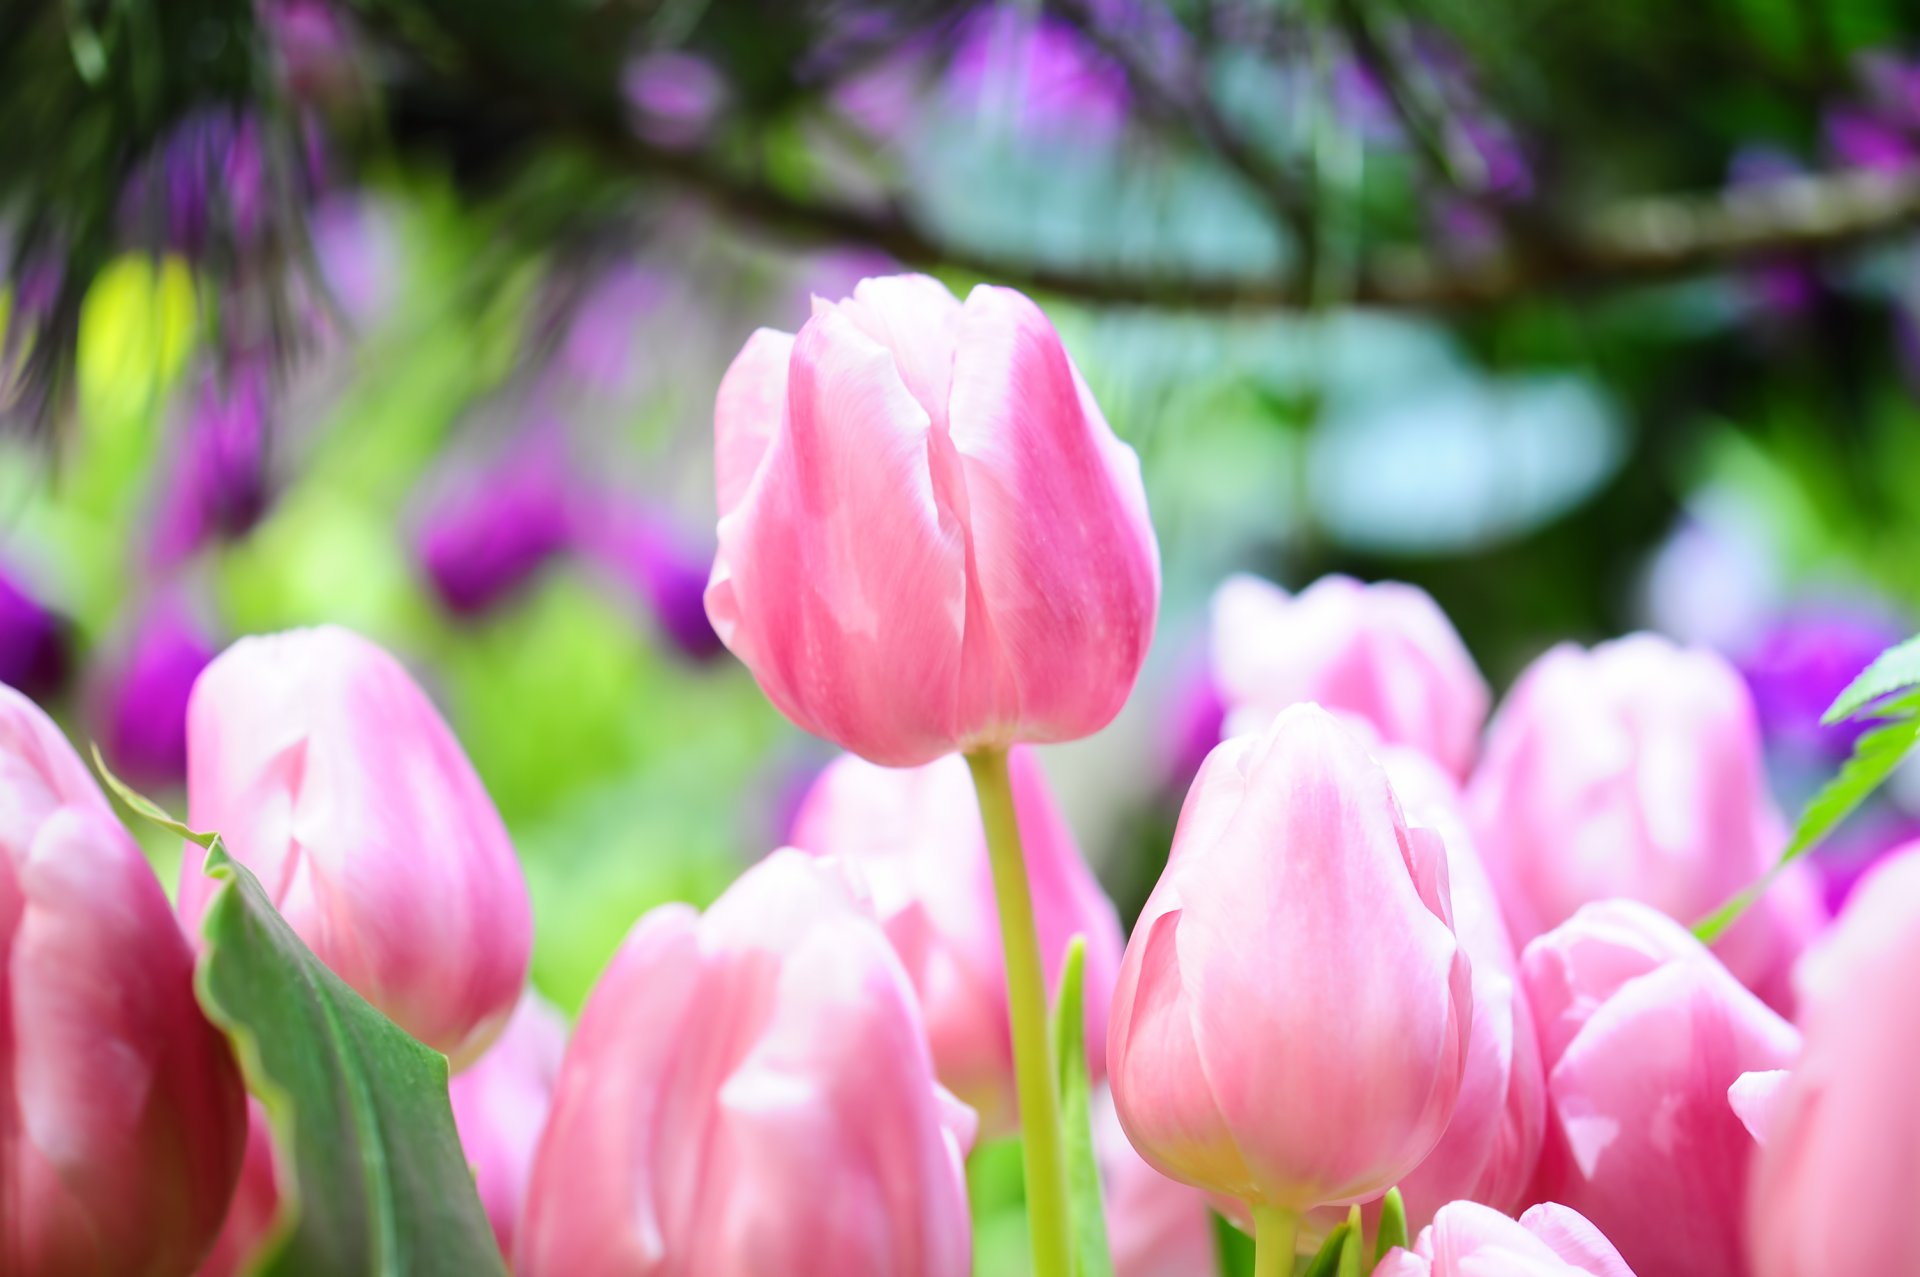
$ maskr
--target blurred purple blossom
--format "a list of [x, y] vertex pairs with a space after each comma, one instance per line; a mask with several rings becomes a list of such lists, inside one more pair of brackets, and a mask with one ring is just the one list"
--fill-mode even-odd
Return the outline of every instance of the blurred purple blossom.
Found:
[[393, 302], [400, 266], [400, 252], [392, 225], [379, 207], [364, 198], [343, 195], [329, 198], [315, 207], [309, 221], [309, 234], [321, 279], [348, 320], [363, 326]]
[[218, 235], [246, 247], [257, 240], [267, 225], [268, 191], [262, 131], [256, 117], [232, 108], [215, 107], [195, 112], [177, 125], [136, 168], [123, 195], [121, 216], [127, 233], [135, 242], [152, 243], [196, 257], [202, 255]]
[[219, 649], [181, 596], [166, 594], [136, 621], [121, 651], [98, 672], [91, 700], [96, 733], [111, 766], [130, 782], [141, 786], [170, 787], [184, 783], [186, 772], [185, 714], [193, 683]]
[[16, 576], [0, 570], [0, 680], [38, 702], [46, 702], [62, 689], [71, 670], [70, 625], [28, 592], [27, 588]]
[[274, 391], [272, 371], [267, 357], [250, 355], [237, 358], [228, 369], [210, 369], [203, 374], [180, 424], [175, 462], [161, 498], [150, 554], [152, 563], [162, 568], [177, 564], [214, 539], [237, 539], [252, 529], [269, 507], [268, 449]]
[[1159, 738], [1162, 751], [1161, 767], [1163, 781], [1169, 793], [1183, 796], [1208, 753], [1221, 741], [1227, 709], [1212, 670], [1205, 643], [1188, 656], [1169, 687]]
[[560, 352], [560, 364], [567, 372], [598, 388], [615, 393], [631, 389], [642, 361], [636, 343], [641, 322], [660, 309], [671, 292], [672, 282], [663, 272], [635, 263], [625, 261], [608, 270], [596, 280], [572, 314]]
[[642, 137], [663, 147], [684, 148], [703, 140], [726, 104], [727, 86], [716, 69], [704, 59], [680, 52], [649, 52], [631, 61], [623, 75], [623, 91], [633, 114], [633, 127]]
[[1828, 111], [1825, 128], [1827, 144], [1837, 163], [1846, 168], [1899, 172], [1910, 168], [1920, 156], [1913, 135], [1903, 127], [1865, 110], [1842, 105]]
[[994, 4], [979, 7], [962, 22], [947, 76], [947, 96], [963, 112], [1006, 120], [1028, 135], [1095, 140], [1110, 139], [1124, 129], [1131, 97], [1125, 72], [1108, 59], [1075, 28], [1055, 18], [1031, 15], [1020, 5]]
[[645, 605], [662, 635], [694, 661], [713, 658], [723, 649], [705, 611], [704, 598], [713, 554], [668, 517], [627, 497], [604, 497], [580, 522], [578, 545], [581, 553]]
[[280, 77], [294, 100], [322, 105], [338, 103], [351, 93], [358, 78], [355, 61], [355, 43], [347, 12], [337, 0], [257, 0], [258, 24], [271, 50]]
[[[1767, 259], [1743, 270], [1739, 277], [1744, 290], [1759, 313], [1779, 319], [1793, 319], [1806, 315], [1818, 305], [1822, 293], [1820, 277], [1812, 260], [1803, 257], [1785, 256]], [[1774, 147], [1749, 146], [1735, 153], [1729, 165], [1728, 176], [1733, 187], [1763, 186], [1803, 176], [1806, 169], [1793, 155]]]
[[1819, 720], [1841, 691], [1881, 652], [1908, 636], [1908, 627], [1883, 606], [1867, 603], [1806, 603], [1779, 614], [1736, 661], [1752, 693], [1763, 735], [1771, 746], [1799, 755], [1835, 760], [1845, 756], [1862, 729], [1857, 723], [1822, 727]]
[[417, 544], [418, 557], [438, 598], [451, 613], [467, 618], [490, 611], [518, 592], [569, 544], [572, 485], [563, 459], [539, 442], [520, 445], [490, 466], [453, 474], [422, 517]]

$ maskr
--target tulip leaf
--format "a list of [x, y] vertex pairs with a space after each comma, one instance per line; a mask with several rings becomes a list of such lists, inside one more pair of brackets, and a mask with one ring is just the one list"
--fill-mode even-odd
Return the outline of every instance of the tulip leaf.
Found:
[[1340, 1249], [1336, 1277], [1362, 1277], [1362, 1268], [1364, 1248], [1363, 1229], [1359, 1205], [1350, 1206], [1347, 1224], [1347, 1232]]
[[1217, 1269], [1221, 1277], [1239, 1277], [1252, 1271], [1254, 1260], [1254, 1250], [1252, 1238], [1229, 1218], [1217, 1212], [1212, 1213]]
[[1092, 1136], [1089, 1075], [1084, 1042], [1084, 990], [1085, 938], [1077, 935], [1070, 945], [1063, 964], [1051, 1027], [1054, 1057], [1057, 1063], [1063, 1146], [1067, 1171], [1075, 1277], [1113, 1277], [1114, 1272], [1106, 1234], [1102, 1190]]
[[1831, 725], [1854, 719], [1874, 704], [1895, 693], [1920, 687], [1920, 636], [1916, 636], [1883, 652], [1843, 690], [1820, 720], [1824, 725]]
[[1342, 1259], [1349, 1241], [1354, 1240], [1355, 1226], [1347, 1221], [1342, 1221], [1330, 1231], [1319, 1250], [1302, 1272], [1301, 1277], [1340, 1277]]
[[[1853, 751], [1836, 774], [1805, 805], [1790, 841], [1772, 870], [1758, 882], [1746, 888], [1693, 927], [1700, 940], [1710, 943], [1723, 934], [1771, 885], [1783, 869], [1822, 841], [1893, 773], [1920, 740], [1920, 691], [1911, 690], [1888, 701], [1872, 689], [1887, 687], [1887, 679], [1867, 682], [1881, 661], [1877, 661], [1854, 684], [1855, 689], [1867, 683], [1867, 690], [1857, 693], [1851, 687], [1834, 706], [1854, 705], [1851, 716], [1870, 716], [1879, 721], [1856, 740]], [[1912, 647], [1910, 642], [1883, 655], [1883, 661]]]
[[1380, 1217], [1376, 1231], [1374, 1250], [1374, 1265], [1378, 1264], [1395, 1247], [1405, 1248], [1408, 1244], [1408, 1230], [1404, 1199], [1397, 1187], [1388, 1191], [1383, 1199]]
[[205, 910], [195, 992], [210, 1020], [230, 1037], [247, 1084], [268, 1113], [278, 1160], [279, 1215], [272, 1238], [250, 1269], [254, 1277], [504, 1277], [506, 1272], [453, 1123], [446, 1058], [408, 1035], [323, 965], [280, 915], [253, 874], [228, 854], [218, 835], [191, 831], [99, 767], [107, 784], [132, 810], [206, 849], [205, 871], [222, 884]]

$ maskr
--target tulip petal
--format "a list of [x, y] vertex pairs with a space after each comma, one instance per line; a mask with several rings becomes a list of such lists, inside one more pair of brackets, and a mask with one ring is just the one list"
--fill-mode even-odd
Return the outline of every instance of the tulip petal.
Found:
[[778, 434], [785, 414], [788, 384], [788, 367], [795, 341], [794, 335], [765, 328], [754, 331], [719, 383], [715, 408], [715, 459], [718, 509], [722, 517], [732, 511], [742, 500], [773, 438]]

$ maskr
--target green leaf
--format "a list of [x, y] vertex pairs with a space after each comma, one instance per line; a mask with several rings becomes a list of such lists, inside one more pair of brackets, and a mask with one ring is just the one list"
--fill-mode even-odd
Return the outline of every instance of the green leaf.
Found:
[[1218, 1212], [1212, 1212], [1217, 1268], [1222, 1277], [1238, 1277], [1251, 1272], [1254, 1264], [1254, 1243], [1250, 1236], [1230, 1220]]
[[1389, 1190], [1383, 1199], [1381, 1213], [1376, 1233], [1374, 1251], [1374, 1265], [1378, 1264], [1392, 1248], [1408, 1246], [1408, 1230], [1404, 1201], [1399, 1189], [1395, 1187]]
[[1832, 725], [1855, 717], [1870, 706], [1893, 693], [1920, 687], [1920, 636], [1916, 636], [1882, 653], [1844, 689], [1821, 719], [1822, 724]]
[[194, 988], [206, 1014], [232, 1041], [248, 1087], [266, 1109], [281, 1164], [276, 1238], [252, 1268], [253, 1277], [504, 1277], [506, 1272], [452, 1120], [446, 1058], [410, 1037], [324, 966], [278, 913], [254, 874], [229, 856], [217, 834], [190, 831], [100, 767], [107, 785], [136, 812], [207, 848], [206, 872], [221, 883], [204, 916]]
[[1063, 1146], [1066, 1162], [1076, 1277], [1114, 1277], [1105, 1227], [1103, 1198], [1092, 1136], [1089, 1074], [1085, 1056], [1083, 1007], [1085, 951], [1085, 937], [1076, 936], [1068, 949], [1062, 969], [1051, 1028], [1054, 1056], [1057, 1063]]
[[1362, 1270], [1364, 1246], [1361, 1212], [1358, 1205], [1352, 1205], [1349, 1210], [1347, 1225], [1347, 1233], [1340, 1250], [1336, 1277], [1362, 1277]]
[[[1711, 943], [1726, 931], [1770, 886], [1784, 868], [1823, 840], [1892, 774], [1920, 739], [1920, 691], [1911, 691], [1875, 711], [1886, 720], [1863, 734], [1855, 743], [1853, 754], [1804, 807], [1790, 842], [1773, 869], [1758, 882], [1744, 890], [1694, 926], [1694, 933], [1704, 942]], [[1909, 644], [1886, 655], [1899, 653]]]
[[1355, 1226], [1344, 1220], [1330, 1231], [1320, 1249], [1302, 1272], [1301, 1277], [1340, 1277], [1340, 1268], [1347, 1244], [1353, 1237]]

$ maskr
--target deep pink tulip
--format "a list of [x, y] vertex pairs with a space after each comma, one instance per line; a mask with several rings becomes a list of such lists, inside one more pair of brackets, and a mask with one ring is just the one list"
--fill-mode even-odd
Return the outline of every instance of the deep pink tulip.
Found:
[[1741, 1277], [1745, 1272], [1740, 1222], [1754, 1143], [1728, 1100], [1729, 1087], [1745, 1072], [1787, 1066], [1798, 1049], [1798, 1033], [1743, 986], [1689, 932], [1659, 912], [1635, 901], [1617, 900], [1585, 906], [1564, 924], [1528, 945], [1521, 960], [1524, 984], [1536, 1017], [1548, 1073], [1549, 1132], [1531, 1197], [1572, 1206], [1602, 1229], [1642, 1277]]
[[244, 1277], [268, 1239], [273, 1235], [280, 1205], [277, 1172], [269, 1121], [258, 1101], [249, 1098], [247, 1137], [239, 1178], [215, 1243], [200, 1267], [196, 1277]]
[[[838, 856], [858, 866], [871, 890], [876, 910], [916, 989], [941, 1082], [979, 1112], [984, 1132], [1007, 1133], [1017, 1125], [1007, 991], [1000, 932], [984, 831], [968, 768], [954, 755], [916, 769], [888, 769], [845, 754], [822, 773], [803, 802], [793, 826], [791, 842], [810, 853]], [[1052, 988], [1074, 935], [1087, 936], [1085, 1028], [1089, 1062], [1095, 1079], [1105, 1076], [1107, 1017], [1123, 943], [1116, 913], [1083, 859], [1034, 756], [1017, 748], [1010, 756], [1010, 772], [1048, 988]]]
[[1256, 1207], [1285, 1211], [1366, 1200], [1398, 1182], [1432, 1151], [1452, 1117], [1468, 1056], [1472, 996], [1468, 959], [1453, 933], [1444, 848], [1432, 830], [1407, 828], [1384, 772], [1349, 731], [1316, 705], [1283, 710], [1263, 737], [1235, 737], [1210, 754], [1187, 797], [1164, 874], [1141, 915], [1124, 957], [1112, 1013], [1108, 1058], [1115, 1103], [1132, 1144], [1162, 1173]]
[[1913, 986], [1920, 959], [1920, 843], [1880, 864], [1862, 880], [1833, 930], [1807, 956], [1797, 972], [1805, 1047], [1768, 1116], [1748, 1202], [1747, 1227], [1754, 1277], [1826, 1277], [1830, 1274], [1920, 1274], [1920, 1236], [1914, 1232], [1913, 1204], [1920, 1199], [1920, 1089], [1915, 1089], [1914, 1060], [1920, 1057], [1920, 1005]]
[[1092, 1116], [1095, 1153], [1104, 1196], [1104, 1210], [1114, 1277], [1198, 1277], [1215, 1272], [1217, 1258], [1210, 1210], [1205, 1193], [1165, 1176], [1144, 1161], [1127, 1140], [1108, 1092], [1103, 1089], [1094, 1095]]
[[1158, 554], [1134, 452], [1113, 435], [1044, 313], [1019, 292], [981, 285], [962, 304], [930, 277], [899, 276], [864, 280], [846, 302], [822, 303], [796, 337], [763, 328], [752, 336], [721, 384], [715, 414], [720, 543], [706, 601], [715, 629], [781, 710], [801, 726], [875, 762], [906, 767], [982, 747], [1080, 738], [1108, 724], [1132, 689], [1154, 629], [1159, 593]]
[[1445, 614], [1422, 589], [1394, 581], [1365, 584], [1345, 576], [1324, 576], [1295, 597], [1261, 578], [1242, 574], [1230, 578], [1217, 589], [1211, 609], [1214, 669], [1228, 710], [1227, 732], [1259, 731], [1277, 710], [1306, 700], [1364, 721], [1383, 743], [1409, 746], [1428, 754], [1456, 777], [1464, 777], [1472, 763], [1489, 704], [1487, 684]]
[[[1469, 816], [1518, 944], [1556, 926], [1589, 901], [1622, 897], [1642, 901], [1688, 925], [1705, 916], [1770, 869], [1785, 843], [1784, 826], [1767, 789], [1751, 700], [1742, 680], [1719, 655], [1643, 633], [1585, 650], [1566, 643], [1547, 652], [1523, 674], [1494, 720], [1484, 757], [1469, 788]], [[1816, 887], [1803, 867], [1796, 867], [1715, 946], [1730, 970], [1777, 1008], [1790, 1006], [1790, 966], [1822, 919]]]
[[1424, 1161], [1399, 1182], [1412, 1228], [1423, 1227], [1446, 1202], [1465, 1198], [1508, 1212], [1521, 1206], [1538, 1162], [1545, 1126], [1545, 1080], [1531, 1008], [1520, 986], [1517, 957], [1494, 892], [1461, 815], [1458, 791], [1436, 763], [1417, 751], [1402, 748], [1382, 751], [1381, 758], [1410, 825], [1433, 828], [1445, 842], [1454, 928], [1471, 963], [1473, 1002], [1471, 1038], [1459, 1098], [1445, 1134]]
[[526, 1192], [534, 1153], [546, 1121], [566, 1045], [567, 1025], [560, 1012], [529, 990], [498, 1039], [476, 1063], [451, 1081], [450, 1103], [466, 1155], [475, 1172], [479, 1194], [504, 1254], [512, 1254], [513, 1233]]
[[227, 1040], [204, 1018], [193, 992], [193, 954], [152, 871], [59, 731], [38, 708], [11, 689], [0, 688], [0, 952], [6, 974], [0, 1052], [6, 1119], [0, 1126], [0, 1271], [15, 1277], [185, 1277], [212, 1246], [239, 1171], [245, 1130], [245, 1095]]
[[1603, 1234], [1575, 1210], [1552, 1203], [1536, 1205], [1516, 1220], [1482, 1204], [1462, 1200], [1440, 1209], [1433, 1224], [1422, 1230], [1412, 1250], [1395, 1249], [1374, 1269], [1375, 1277], [1634, 1277], [1634, 1272]]
[[910, 983], [866, 905], [835, 866], [786, 849], [745, 873], [703, 916], [680, 904], [655, 909], [637, 924], [590, 997], [567, 1052], [518, 1231], [515, 1271], [522, 1277], [961, 1277], [970, 1271], [970, 1226], [962, 1159], [972, 1136], [973, 1114], [937, 1084]]
[[[195, 684], [187, 710], [189, 825], [222, 834], [232, 855], [255, 872], [283, 915], [323, 962], [403, 1028], [462, 1067], [483, 1049], [509, 1017], [525, 983], [531, 944], [531, 909], [514, 851], [491, 800], [450, 730], [398, 661], [373, 643], [344, 629], [324, 627], [240, 640], [213, 662]], [[178, 907], [190, 926], [195, 925], [217, 885], [202, 872], [199, 850], [190, 843], [182, 868]]]

